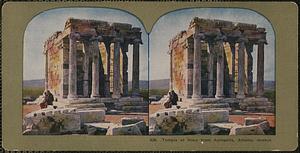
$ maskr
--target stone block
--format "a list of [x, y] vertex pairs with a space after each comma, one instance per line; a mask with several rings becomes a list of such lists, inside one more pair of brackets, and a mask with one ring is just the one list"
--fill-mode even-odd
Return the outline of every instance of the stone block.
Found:
[[77, 112], [80, 116], [81, 124], [82, 125], [85, 123], [99, 122], [103, 122], [105, 119], [105, 110], [100, 109], [90, 110], [86, 109], [88, 110], [77, 110]]
[[229, 120], [229, 111], [227, 110], [202, 110], [203, 116], [204, 116], [204, 120], [205, 124], [210, 123], [224, 122], [228, 122]]
[[79, 131], [81, 129], [80, 124], [80, 118], [79, 114], [73, 113], [66, 113], [68, 114], [61, 113], [61, 110], [56, 110], [51, 113], [49, 112], [53, 110], [45, 109], [43, 109], [26, 115], [23, 120], [23, 129], [26, 135], [27, 134], [46, 134], [44, 135], [52, 134], [62, 134], [66, 133]]
[[230, 131], [229, 135], [263, 135], [265, 134], [263, 130], [259, 125], [255, 124], [254, 125], [244, 126], [237, 127], [233, 127]]
[[256, 117], [247, 117], [243, 120], [245, 120], [244, 125], [249, 125], [258, 124], [262, 122], [266, 121], [266, 118]]
[[165, 109], [158, 112], [154, 114], [151, 114], [149, 120], [149, 133], [152, 134], [184, 134], [199, 133], [204, 129], [204, 125], [203, 114], [202, 114], [200, 109], [198, 108], [176, 109], [170, 108], [172, 109]]
[[124, 125], [116, 124], [116, 125], [109, 127], [107, 131], [106, 135], [142, 135], [142, 134], [139, 128], [136, 124]]
[[231, 128], [236, 127], [237, 127], [241, 126], [235, 123], [208, 123], [207, 129], [208, 128], [210, 134], [215, 135], [228, 135], [230, 132]]
[[270, 125], [268, 121], [264, 121], [258, 124], [264, 132], [266, 132], [270, 129]]
[[113, 123], [85, 123], [84, 126], [84, 128], [87, 133], [87, 134], [92, 135], [106, 135], [108, 128], [109, 128], [115, 124]]
[[137, 125], [143, 135], [149, 134], [148, 133], [148, 131], [145, 121], [140, 121], [134, 124]]
[[123, 117], [122, 119], [121, 117], [121, 124], [123, 125], [134, 124], [139, 122], [144, 120], [142, 119], [144, 118], [135, 117], [131, 118], [127, 117]]

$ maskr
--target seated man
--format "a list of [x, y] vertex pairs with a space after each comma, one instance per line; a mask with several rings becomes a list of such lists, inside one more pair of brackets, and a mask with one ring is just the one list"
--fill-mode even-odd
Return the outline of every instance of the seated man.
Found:
[[54, 98], [52, 93], [48, 90], [45, 92], [44, 93], [44, 99], [42, 103], [40, 103], [40, 107], [41, 109], [46, 108], [47, 108], [48, 105], [53, 105]]

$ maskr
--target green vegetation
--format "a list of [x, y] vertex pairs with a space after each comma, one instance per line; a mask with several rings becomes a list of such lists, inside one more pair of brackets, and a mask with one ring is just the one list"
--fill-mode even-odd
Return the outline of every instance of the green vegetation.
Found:
[[24, 87], [23, 90], [23, 97], [31, 96], [32, 97], [36, 98], [43, 94], [44, 88], [42, 87]]
[[275, 90], [267, 90], [265, 91], [263, 96], [267, 98], [272, 102], [275, 104], [276, 93]]
[[[148, 101], [149, 98], [148, 91], [147, 89], [140, 89], [140, 93], [144, 100]], [[132, 90], [129, 90], [129, 95], [133, 94], [132, 93]]]
[[168, 94], [169, 90], [170, 89], [150, 89], [149, 93], [150, 97], [152, 95], [158, 95], [163, 96]]

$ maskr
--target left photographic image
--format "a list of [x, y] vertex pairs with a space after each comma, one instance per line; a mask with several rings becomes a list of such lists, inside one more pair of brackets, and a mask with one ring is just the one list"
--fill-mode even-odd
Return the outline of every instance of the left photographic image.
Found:
[[23, 99], [22, 103], [23, 109], [23, 135], [61, 135], [72, 134], [95, 135], [148, 135], [148, 37], [144, 27], [137, 17], [121, 10], [105, 8], [60, 8], [46, 11], [39, 14], [32, 19], [28, 24], [24, 35], [23, 66]]

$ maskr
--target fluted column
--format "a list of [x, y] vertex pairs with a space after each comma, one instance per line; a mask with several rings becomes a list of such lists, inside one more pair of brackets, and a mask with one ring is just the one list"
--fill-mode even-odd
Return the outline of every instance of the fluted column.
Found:
[[132, 95], [134, 96], [138, 96], [140, 95], [139, 90], [139, 45], [141, 42], [141, 40], [139, 39], [135, 39], [133, 42], [133, 62], [132, 79]]
[[238, 93], [236, 97], [239, 98], [245, 98], [244, 90], [245, 76], [245, 70], [244, 66], [245, 60], [245, 43], [247, 40], [246, 38], [242, 37], [241, 36], [238, 40], [239, 45], [238, 54]]
[[233, 43], [230, 43], [230, 47], [232, 55], [231, 61], [232, 59], [232, 63], [231, 67], [232, 73], [230, 81], [231, 81], [229, 93], [231, 97], [235, 97], [235, 55], [236, 49], [235, 51], [236, 47], [235, 49], [235, 43], [231, 42]]
[[123, 96], [127, 96], [128, 94], [128, 54], [127, 56], [128, 48], [128, 43], [123, 43], [122, 45], [123, 65], [122, 63], [123, 69], [122, 68], [123, 72]]
[[247, 55], [247, 77], [248, 91], [248, 95], [251, 95], [253, 92], [253, 58], [251, 53], [253, 52], [253, 44], [248, 44], [246, 45]]
[[100, 97], [99, 90], [99, 78], [100, 70], [99, 72], [100, 68], [99, 57], [100, 52], [99, 48], [98, 43], [99, 42], [95, 41], [93, 42], [92, 43], [92, 88], [91, 97], [96, 98], [96, 97]]
[[265, 39], [264, 41], [263, 39], [258, 41], [258, 45], [257, 62], [257, 89], [256, 93], [258, 97], [261, 97], [263, 95], [264, 91], [264, 47]]
[[216, 44], [216, 48], [215, 46], [217, 58], [217, 74], [216, 89], [216, 93], [215, 98], [223, 98], [224, 96], [224, 51], [223, 40], [223, 36], [220, 35], [218, 39], [217, 37]]
[[186, 98], [190, 98], [192, 97], [193, 85], [193, 65], [194, 51], [192, 46], [190, 46], [190, 44], [187, 38], [186, 43], [186, 50], [187, 54], [186, 59]]
[[214, 91], [213, 92], [214, 86], [213, 88], [214, 74], [213, 76], [214, 72], [214, 51], [213, 46], [211, 42], [209, 42], [208, 45], [209, 50], [208, 65], [208, 97], [214, 97], [213, 93]]
[[89, 61], [90, 57], [90, 48], [89, 50], [90, 44], [88, 42], [84, 42], [83, 45], [83, 49], [85, 54], [84, 55], [84, 63], [83, 67], [84, 72], [83, 81], [83, 96], [85, 97], [89, 97], [88, 92], [89, 94], [89, 65], [90, 59]]
[[200, 99], [202, 97], [201, 92], [201, 42], [201, 38], [204, 35], [199, 33], [197, 27], [194, 34], [194, 53], [193, 70], [193, 90], [192, 99]]
[[111, 43], [109, 42], [105, 42], [106, 54], [107, 55], [106, 58], [106, 71], [107, 71], [105, 87], [105, 97], [110, 97], [110, 72], [111, 56], [110, 47]]
[[120, 44], [122, 40], [121, 38], [115, 38], [114, 47], [113, 65], [113, 93], [112, 97], [115, 98], [119, 98], [121, 97], [120, 92], [121, 94], [120, 89]]
[[79, 37], [79, 34], [72, 32], [69, 36], [69, 69], [68, 92], [68, 99], [78, 98], [77, 97], [77, 60], [76, 56], [77, 52], [77, 46], [76, 41]]

